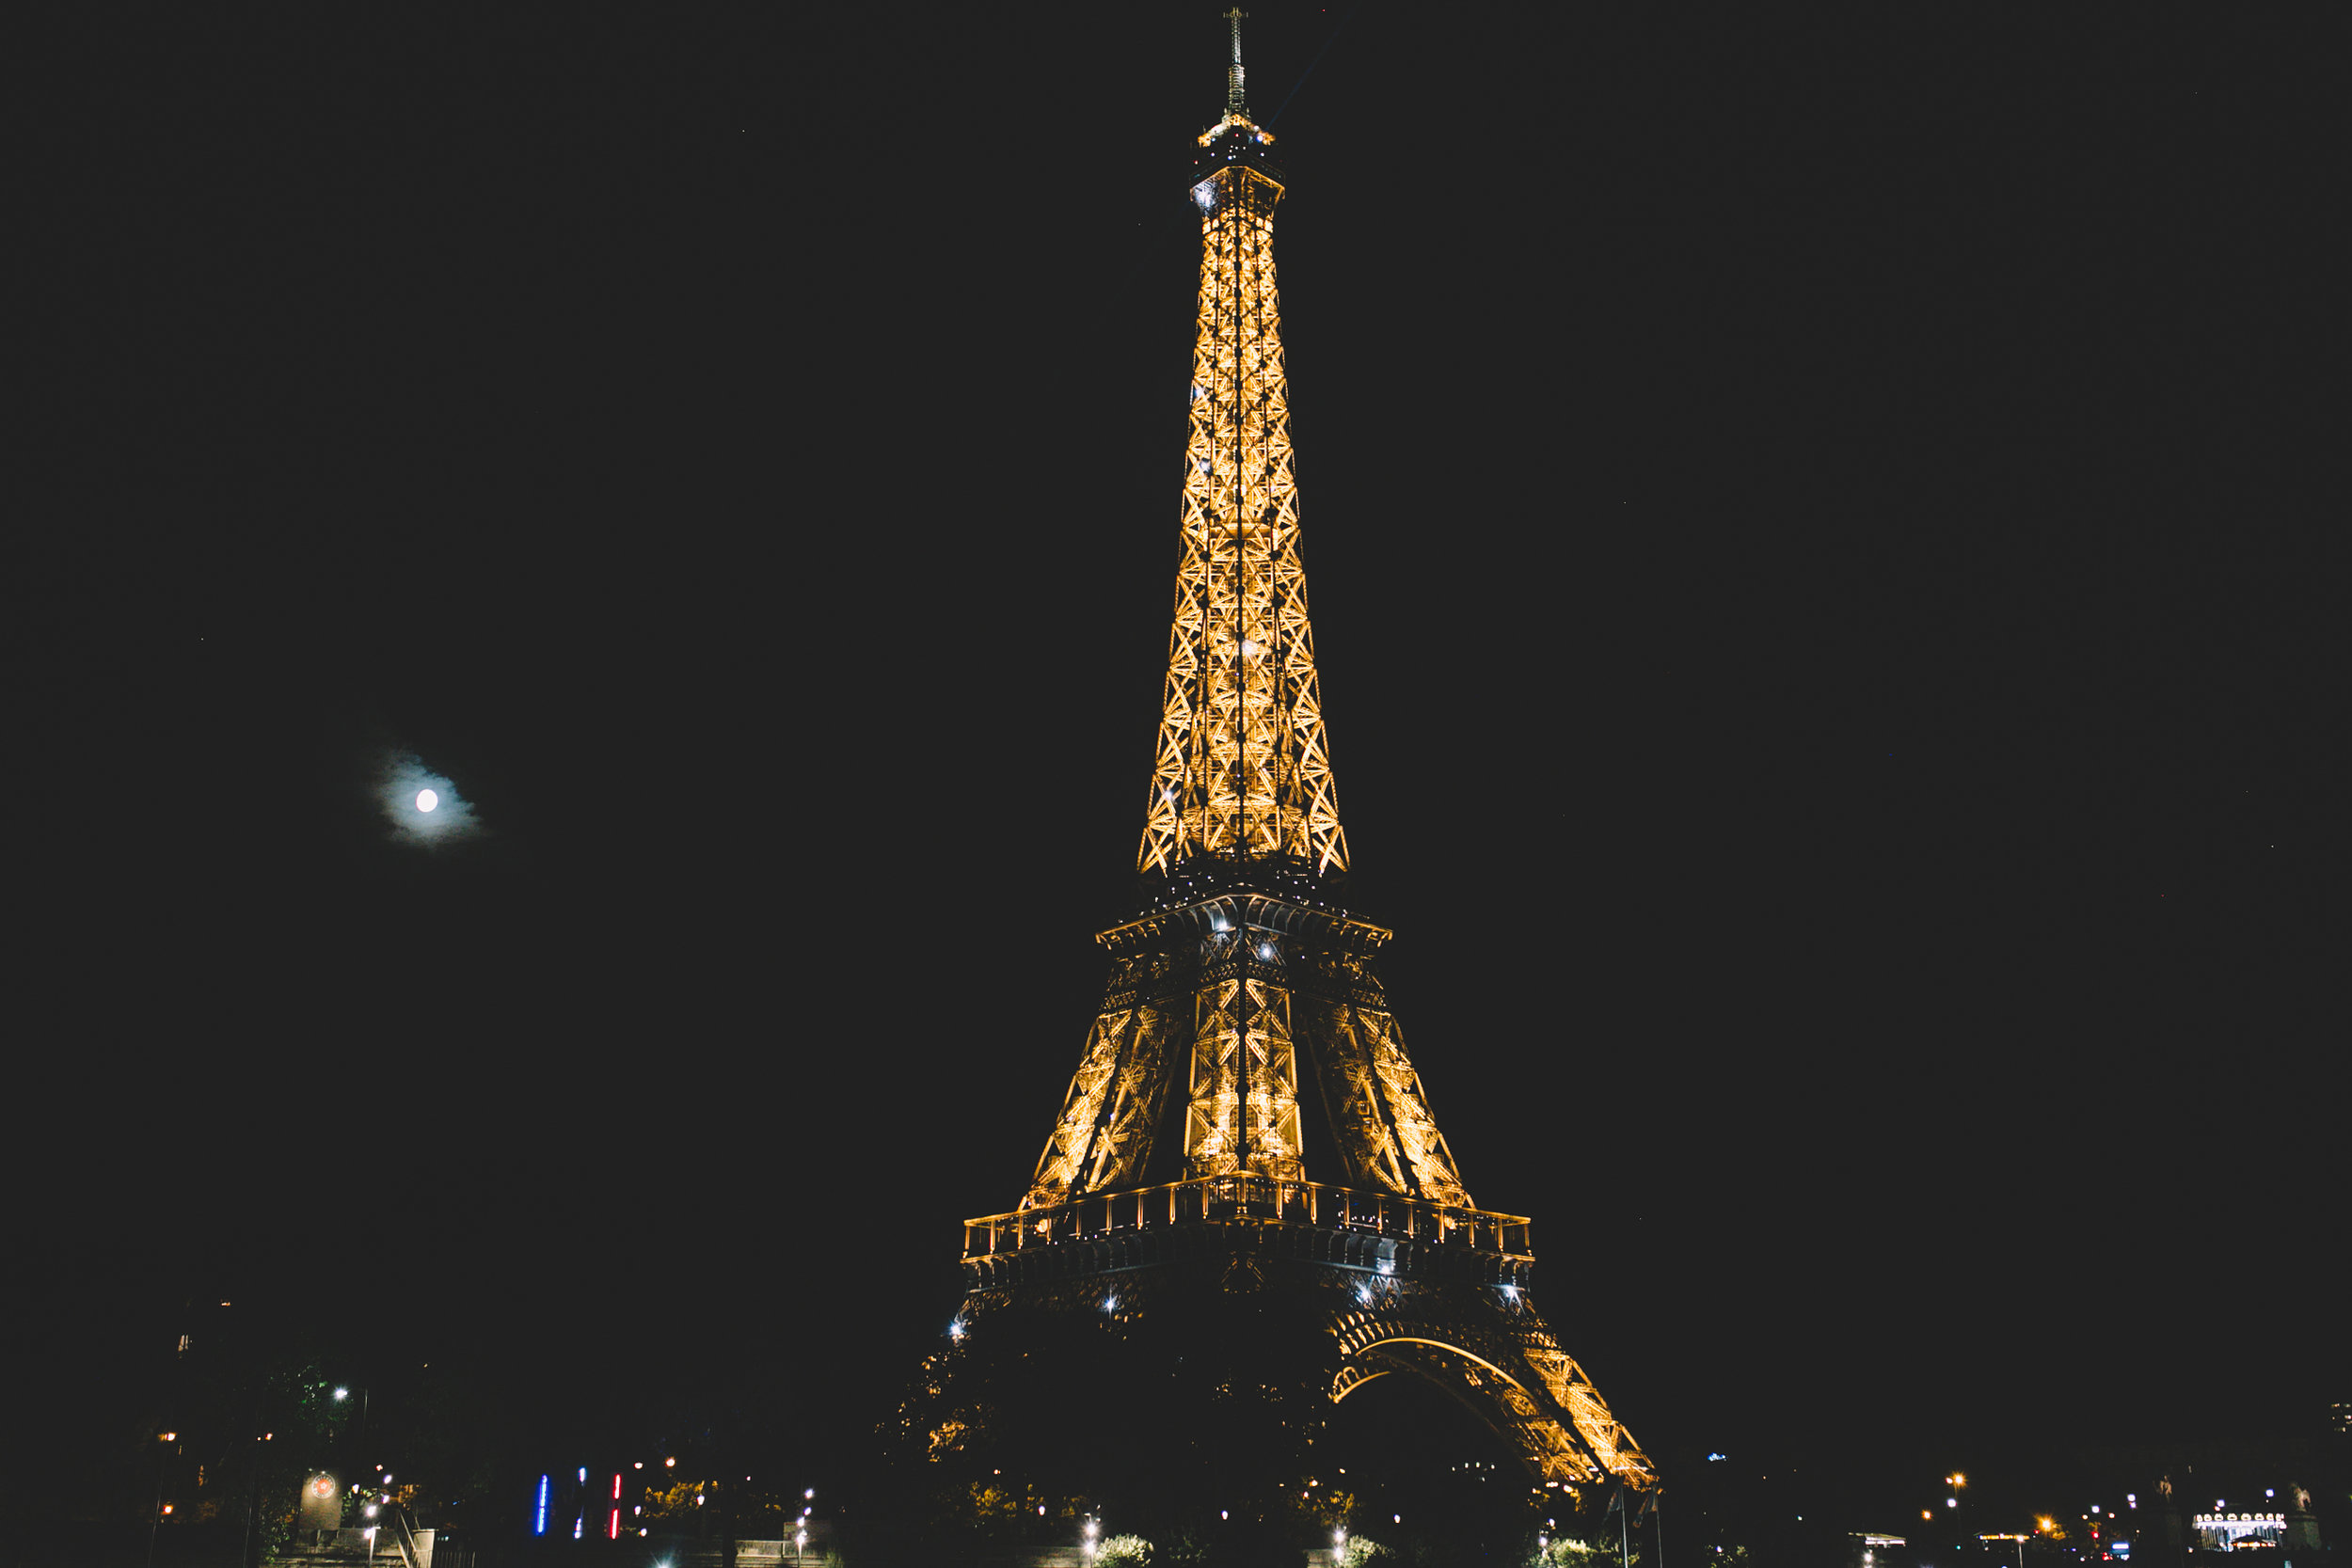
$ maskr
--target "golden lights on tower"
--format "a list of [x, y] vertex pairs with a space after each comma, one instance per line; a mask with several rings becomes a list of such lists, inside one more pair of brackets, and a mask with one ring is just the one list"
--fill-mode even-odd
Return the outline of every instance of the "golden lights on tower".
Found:
[[[1392, 1371], [1414, 1371], [1464, 1399], [1513, 1444], [1540, 1493], [1614, 1480], [1653, 1488], [1657, 1470], [1534, 1308], [1529, 1219], [1476, 1208], [1440, 1131], [1378, 976], [1376, 956], [1393, 934], [1326, 903], [1320, 875], [1347, 868], [1309, 619], [1271, 228], [1284, 184], [1266, 158], [1272, 139], [1246, 112], [1237, 31], [1224, 117], [1199, 139], [1208, 169], [1191, 187], [1202, 245], [1170, 646], [1138, 870], [1157, 881], [1147, 911], [1097, 936], [1112, 961], [1103, 1003], [1026, 1192], [1014, 1210], [967, 1220], [963, 1248], [970, 1293], [946, 1331], [957, 1355], [974, 1354], [994, 1315], [1012, 1310], [1147, 1312], [1161, 1265], [1176, 1272], [1233, 1247], [1219, 1291], [1256, 1290], [1272, 1279], [1306, 1277], [1332, 1340], [1331, 1402]], [[963, 1440], [964, 1418], [948, 1411], [928, 1430], [933, 1458]]]
[[[1195, 852], [1235, 857], [1287, 856], [1311, 863], [1317, 872], [1344, 869], [1347, 863], [1323, 718], [1307, 600], [1271, 230], [1283, 185], [1261, 166], [1233, 158], [1192, 188], [1201, 223], [1202, 253], [1181, 518], [1182, 542], [1161, 723], [1137, 870], [1166, 873]], [[1201, 138], [1204, 144], [1259, 149], [1273, 139], [1242, 114], [1236, 87], [1225, 118]]]

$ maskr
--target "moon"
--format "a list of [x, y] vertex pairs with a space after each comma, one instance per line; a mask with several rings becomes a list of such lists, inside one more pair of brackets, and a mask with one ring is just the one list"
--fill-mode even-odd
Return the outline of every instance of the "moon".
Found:
[[416, 798], [416, 806], [419, 811], [428, 813], [434, 811], [439, 803], [439, 798], [436, 791], [428, 788], [420, 791]]

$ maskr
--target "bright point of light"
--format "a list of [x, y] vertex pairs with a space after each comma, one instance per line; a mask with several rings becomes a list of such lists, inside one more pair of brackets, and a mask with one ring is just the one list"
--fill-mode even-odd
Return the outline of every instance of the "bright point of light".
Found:
[[374, 1518], [379, 1511], [377, 1505], [371, 1504], [364, 1507], [363, 1512], [366, 1517]]
[[585, 1467], [580, 1467], [578, 1472], [578, 1476], [580, 1483], [585, 1483], [588, 1473]]
[[339, 1386], [333, 1390], [333, 1399], [340, 1402], [347, 1398], [348, 1388]]
[[421, 812], [429, 813], [437, 809], [439, 803], [439, 797], [436, 791], [428, 788], [420, 791], [415, 800], [416, 808]]
[[159, 1435], [159, 1441], [170, 1442], [176, 1439], [176, 1432], [167, 1432]]
[[675, 1467], [676, 1462], [674, 1456], [665, 1459], [664, 1464], [665, 1467]]
[[1947, 1508], [1956, 1508], [1957, 1504], [1957, 1497], [1947, 1497]]
[[804, 1499], [813, 1499], [814, 1494], [813, 1488], [804, 1490]]

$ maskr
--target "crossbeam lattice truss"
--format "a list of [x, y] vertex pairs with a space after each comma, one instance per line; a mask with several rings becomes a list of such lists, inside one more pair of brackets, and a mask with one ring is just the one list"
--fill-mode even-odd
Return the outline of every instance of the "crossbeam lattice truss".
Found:
[[[1203, 956], [1208, 969], [1232, 965], [1244, 943], [1255, 943], [1258, 974], [1201, 974], [1187, 1010], [1112, 1000], [1099, 1015], [1021, 1207], [1034, 1211], [1143, 1181], [1163, 1098], [1180, 1070], [1186, 1095], [1181, 1167], [1186, 1179], [1242, 1173], [1286, 1180], [1305, 1180], [1298, 1099], [1300, 1046], [1315, 1066], [1349, 1185], [1453, 1207], [1472, 1208], [1393, 1016], [1384, 1008], [1295, 993], [1283, 977], [1283, 958], [1274, 938], [1234, 929], [1211, 940]], [[1359, 988], [1375, 988], [1378, 981], [1359, 967], [1350, 976]], [[1189, 1046], [1189, 1064], [1168, 1055]]]
[[[1326, 739], [1306, 597], [1271, 236], [1281, 184], [1259, 168], [1232, 163], [1196, 185], [1203, 245], [1183, 512], [1183, 546], [1153, 779], [1138, 870], [1169, 874], [1193, 856], [1292, 858], [1327, 872], [1347, 867]], [[1143, 1184], [1168, 1097], [1182, 1094], [1182, 1181], [1263, 1177], [1275, 1186], [1304, 1182], [1299, 1100], [1303, 1071], [1327, 1110], [1347, 1185], [1456, 1213], [1473, 1209], [1373, 970], [1357, 952], [1290, 951], [1287, 937], [1246, 924], [1228, 905], [1193, 953], [1124, 956], [1018, 1214], [1043, 1244], [1069, 1206]], [[1342, 1359], [1328, 1396], [1335, 1402], [1389, 1371], [1410, 1370], [1449, 1389], [1512, 1440], [1532, 1475], [1569, 1491], [1605, 1477], [1654, 1487], [1656, 1469], [1525, 1299], [1391, 1280], [1383, 1306], [1368, 1282], [1329, 1322]], [[1227, 118], [1206, 135], [1268, 138], [1243, 117], [1236, 14], [1235, 59]], [[1132, 1297], [1149, 1288], [1131, 1278], [1119, 1291]]]
[[1139, 872], [1168, 872], [1190, 853], [1295, 856], [1323, 870], [1344, 870], [1347, 861], [1326, 737], [1307, 603], [1271, 230], [1281, 185], [1254, 168], [1222, 168], [1196, 187], [1203, 244], [1182, 517], [1183, 546], [1153, 779], [1138, 859]]

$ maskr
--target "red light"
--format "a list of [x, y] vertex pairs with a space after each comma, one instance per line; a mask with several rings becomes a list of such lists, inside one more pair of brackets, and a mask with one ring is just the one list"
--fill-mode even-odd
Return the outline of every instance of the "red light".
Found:
[[608, 1538], [617, 1540], [619, 1522], [618, 1509], [614, 1508], [611, 1513], [608, 1529]]
[[617, 1473], [614, 1478], [612, 1497], [616, 1501], [620, 1497], [621, 1492], [622, 1477]]

